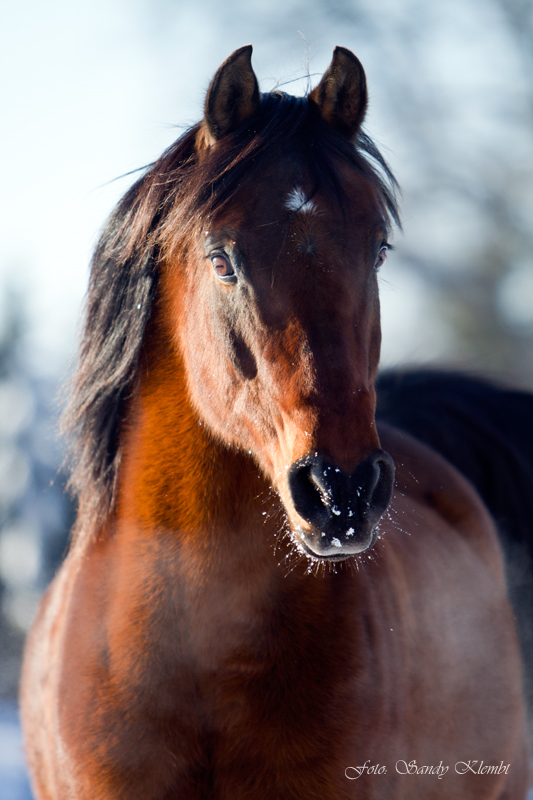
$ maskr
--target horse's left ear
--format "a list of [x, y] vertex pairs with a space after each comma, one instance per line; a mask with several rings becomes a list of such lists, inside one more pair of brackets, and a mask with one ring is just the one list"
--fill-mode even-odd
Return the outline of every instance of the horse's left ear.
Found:
[[206, 145], [211, 145], [235, 129], [248, 118], [252, 116], [259, 107], [259, 89], [256, 77], [251, 65], [252, 46], [248, 45], [240, 48], [231, 54], [220, 67], [214, 77], [208, 90], [205, 104], [204, 131], [204, 141]]
[[310, 100], [316, 104], [323, 119], [334, 128], [350, 138], [354, 137], [362, 124], [366, 109], [368, 97], [365, 73], [361, 63], [351, 51], [342, 47], [335, 47], [332, 62], [324, 74], [319, 84], [310, 94]]

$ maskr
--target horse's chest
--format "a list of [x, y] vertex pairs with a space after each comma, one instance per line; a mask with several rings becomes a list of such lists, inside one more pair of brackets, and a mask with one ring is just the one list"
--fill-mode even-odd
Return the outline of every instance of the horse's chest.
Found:
[[[252, 588], [220, 579], [193, 590], [168, 590], [165, 602], [144, 603], [145, 595], [124, 582], [127, 604], [101, 603], [108, 609], [105, 626], [97, 622], [98, 636], [89, 636], [85, 620], [95, 593], [84, 595], [83, 612], [69, 632], [71, 657], [62, 677], [63, 736], [72, 746], [73, 760], [83, 764], [91, 783], [91, 796], [136, 796], [182, 800], [226, 800], [319, 797], [323, 800], [355, 797], [401, 796], [406, 781], [394, 772], [396, 761], [416, 759], [425, 765], [453, 759], [459, 736], [464, 750], [472, 747], [472, 731], [456, 730], [449, 742], [450, 709], [459, 709], [465, 698], [454, 689], [453, 660], [447, 650], [449, 617], [456, 640], [458, 612], [466, 612], [453, 598], [439, 604], [432, 625], [424, 623], [429, 600], [416, 585], [410, 588], [422, 601], [414, 610], [389, 583], [369, 575], [356, 581], [349, 575], [330, 582], [255, 581]], [[385, 765], [387, 774], [366, 774], [356, 781], [347, 779], [345, 769], [367, 763]], [[478, 719], [487, 697], [478, 691], [472, 702], [472, 717]], [[418, 726], [434, 731], [430, 745], [418, 734]], [[434, 668], [421, 672], [419, 665], [421, 652]], [[446, 673], [446, 686], [436, 678]], [[94, 608], [90, 619], [99, 619]]]
[[[294, 617], [274, 627], [267, 614], [253, 629], [248, 630], [234, 650], [227, 645], [235, 634], [235, 628], [230, 624], [218, 630], [218, 641], [213, 641], [213, 652], [205, 664], [197, 663], [195, 669], [196, 703], [191, 704], [190, 695], [182, 697], [182, 709], [190, 719], [190, 730], [196, 730], [197, 756], [188, 764], [186, 772], [195, 774], [199, 763], [210, 767], [199, 771], [196, 778], [210, 798], [288, 798], [320, 796], [324, 800], [352, 797], [353, 787], [345, 776], [345, 769], [352, 763], [354, 751], [379, 736], [384, 721], [393, 719], [396, 700], [380, 691], [383, 676], [376, 672], [377, 656], [363, 659], [354, 644], [358, 627], [332, 618], [330, 627], [319, 628], [309, 620], [296, 631]], [[169, 745], [179, 755], [184, 744], [179, 735]], [[196, 798], [188, 788], [187, 797]], [[213, 653], [220, 655], [217, 663]], [[364, 738], [358, 735], [364, 728]]]

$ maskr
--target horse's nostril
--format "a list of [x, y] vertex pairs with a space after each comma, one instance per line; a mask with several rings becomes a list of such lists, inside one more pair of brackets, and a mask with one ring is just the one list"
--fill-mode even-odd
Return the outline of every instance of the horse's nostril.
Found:
[[317, 469], [315, 464], [308, 462], [296, 462], [289, 471], [288, 482], [294, 506], [298, 514], [313, 525], [318, 526], [326, 523], [329, 516], [328, 509], [330, 502], [327, 485], [320, 474], [321, 470]]
[[390, 456], [383, 451], [378, 451], [359, 465], [350, 478], [351, 490], [359, 493], [361, 515], [364, 517], [369, 515], [376, 520], [382, 515], [388, 506], [391, 498], [393, 488], [395, 471], [394, 464]]
[[395, 468], [392, 458], [386, 453], [382, 452], [376, 461], [377, 471], [377, 479], [373, 490], [371, 504], [375, 511], [380, 516], [385, 512], [390, 502], [394, 486]]

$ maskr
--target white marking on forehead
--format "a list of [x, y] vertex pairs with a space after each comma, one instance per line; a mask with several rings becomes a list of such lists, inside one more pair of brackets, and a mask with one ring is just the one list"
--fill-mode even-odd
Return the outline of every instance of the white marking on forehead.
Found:
[[317, 208], [315, 204], [312, 200], [308, 199], [301, 187], [295, 187], [288, 195], [285, 204], [286, 208], [291, 211], [303, 213], [313, 213], [317, 211]]

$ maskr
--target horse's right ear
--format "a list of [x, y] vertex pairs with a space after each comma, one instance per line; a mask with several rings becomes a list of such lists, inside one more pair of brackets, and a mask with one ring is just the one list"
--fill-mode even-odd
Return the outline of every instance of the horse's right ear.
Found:
[[234, 52], [225, 60], [216, 73], [208, 90], [205, 105], [205, 115], [201, 131], [202, 135], [198, 144], [200, 148], [210, 146], [226, 135], [234, 130], [257, 111], [260, 99], [258, 83], [251, 65], [252, 46], [248, 45], [240, 48]]
[[363, 121], [367, 106], [368, 96], [365, 73], [361, 63], [351, 51], [342, 47], [335, 47], [332, 61], [319, 84], [311, 93], [309, 98], [324, 120], [332, 127], [350, 138], [354, 137], [358, 131]]

